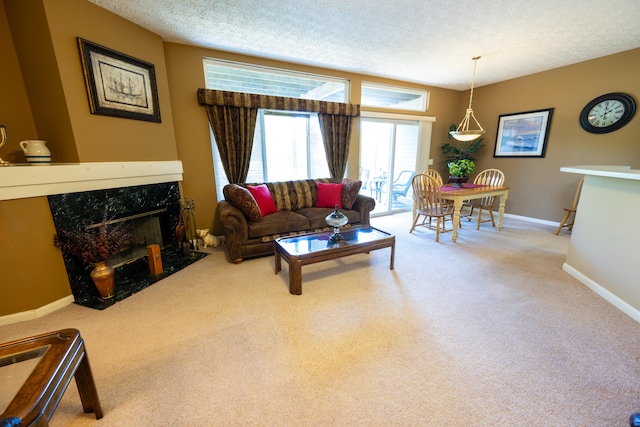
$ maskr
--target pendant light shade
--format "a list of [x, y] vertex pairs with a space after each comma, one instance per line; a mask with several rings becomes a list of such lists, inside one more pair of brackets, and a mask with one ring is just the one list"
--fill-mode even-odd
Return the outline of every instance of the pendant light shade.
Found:
[[[470, 95], [469, 106], [463, 119], [455, 131], [450, 131], [449, 134], [455, 139], [462, 142], [468, 142], [473, 141], [481, 137], [485, 132], [484, 130], [475, 117], [473, 112], [472, 105], [475, 75], [477, 60], [480, 59], [480, 55], [472, 58], [474, 65]], [[479, 129], [468, 129], [472, 118]]]

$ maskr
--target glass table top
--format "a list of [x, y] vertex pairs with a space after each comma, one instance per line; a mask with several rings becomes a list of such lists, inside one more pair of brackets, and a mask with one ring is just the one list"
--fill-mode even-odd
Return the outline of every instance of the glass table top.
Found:
[[354, 228], [341, 229], [340, 233], [344, 238], [344, 240], [335, 242], [330, 240], [332, 232], [327, 232], [308, 234], [297, 236], [279, 238], [275, 241], [289, 254], [298, 256], [313, 253], [334, 249], [350, 245], [367, 243], [395, 237], [393, 235], [371, 227], [358, 227]]
[[27, 379], [31, 374], [50, 346], [46, 345], [40, 347], [4, 356], [0, 358], [0, 413], [4, 412], [10, 403], [24, 384]]

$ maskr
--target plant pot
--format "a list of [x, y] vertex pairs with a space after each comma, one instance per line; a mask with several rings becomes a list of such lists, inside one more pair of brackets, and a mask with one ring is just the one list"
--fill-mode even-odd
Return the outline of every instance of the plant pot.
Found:
[[109, 299], [114, 296], [115, 282], [115, 270], [110, 266], [105, 261], [94, 264], [94, 268], [91, 272], [90, 275], [98, 291], [101, 299]]
[[462, 184], [468, 181], [468, 177], [461, 177], [453, 176], [449, 176], [449, 183], [453, 183], [453, 187], [462, 188], [463, 186]]

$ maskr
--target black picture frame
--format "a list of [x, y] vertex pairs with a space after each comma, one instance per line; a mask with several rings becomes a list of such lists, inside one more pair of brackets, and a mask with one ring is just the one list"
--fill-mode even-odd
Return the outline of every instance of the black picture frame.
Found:
[[78, 37], [77, 39], [88, 98], [91, 113], [101, 115], [160, 123], [161, 119], [158, 98], [157, 86], [154, 65]]
[[544, 157], [545, 155], [553, 111], [553, 108], [544, 109], [517, 113], [499, 115], [497, 134], [494, 153], [494, 157]]

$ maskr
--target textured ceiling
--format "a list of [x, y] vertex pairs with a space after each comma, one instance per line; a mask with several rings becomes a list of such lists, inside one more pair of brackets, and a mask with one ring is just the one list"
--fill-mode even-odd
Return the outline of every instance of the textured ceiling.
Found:
[[640, 47], [640, 0], [368, 0], [88, 0], [159, 35], [166, 41], [198, 46], [268, 58], [462, 90], [470, 88], [474, 55], [483, 57], [477, 62], [476, 87]]

